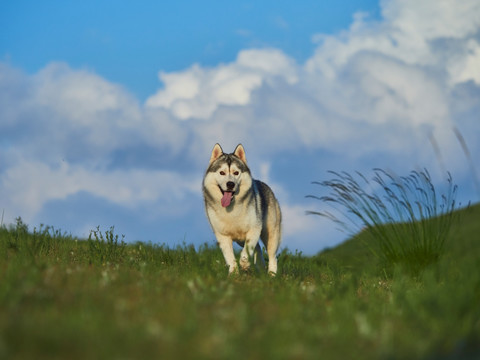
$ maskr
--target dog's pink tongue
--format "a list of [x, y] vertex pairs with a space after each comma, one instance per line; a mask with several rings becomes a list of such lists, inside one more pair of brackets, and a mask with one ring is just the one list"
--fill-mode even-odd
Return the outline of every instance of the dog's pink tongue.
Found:
[[221, 205], [224, 207], [228, 207], [230, 205], [232, 198], [232, 192], [224, 192], [223, 196], [221, 200]]

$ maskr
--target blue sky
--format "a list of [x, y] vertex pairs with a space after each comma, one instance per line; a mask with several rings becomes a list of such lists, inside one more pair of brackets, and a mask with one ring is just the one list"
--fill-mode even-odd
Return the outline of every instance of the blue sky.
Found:
[[372, 0], [344, 1], [332, 4], [316, 1], [286, 2], [281, 4], [277, 1], [246, 2], [242, 1], [145, 1], [134, 3], [130, 1], [84, 1], [78, 2], [52, 1], [40, 2], [22, 1], [2, 2], [0, 17], [3, 29], [0, 35], [2, 56], [29, 72], [36, 72], [52, 61], [65, 61], [73, 67], [85, 67], [101, 75], [110, 81], [122, 84], [142, 100], [158, 88], [157, 71], [172, 71], [184, 69], [195, 63], [210, 66], [233, 61], [241, 49], [256, 47], [273, 47], [281, 49], [297, 60], [302, 62], [310, 56], [314, 48], [311, 37], [317, 33], [335, 33], [348, 27], [355, 12], [361, 11], [368, 12], [371, 17], [378, 17], [378, 2]]
[[[480, 5], [477, 0], [462, 1], [365, 0], [334, 2], [303, 1], [299, 2], [203, 2], [25, 1], [0, 3], [0, 202], [5, 224], [20, 216], [32, 227], [44, 222], [83, 237], [99, 225], [107, 230], [112, 225], [130, 241], [141, 240], [175, 245], [184, 242], [198, 244], [215, 242], [203, 210], [201, 179], [215, 141], [229, 151], [242, 142], [254, 176], [271, 184], [280, 201], [284, 215], [284, 246], [311, 254], [346, 238], [329, 221], [305, 215], [305, 210], [321, 210], [323, 205], [304, 196], [321, 191], [310, 182], [329, 178], [327, 170], [361, 171], [368, 175], [372, 168], [381, 167], [403, 175], [414, 169], [428, 168], [440, 188], [449, 169], [460, 188], [459, 202], [480, 201], [475, 185], [479, 174], [480, 96]], [[452, 129], [460, 130], [472, 154], [473, 171]], [[439, 145], [440, 156], [433, 150], [432, 139]]]

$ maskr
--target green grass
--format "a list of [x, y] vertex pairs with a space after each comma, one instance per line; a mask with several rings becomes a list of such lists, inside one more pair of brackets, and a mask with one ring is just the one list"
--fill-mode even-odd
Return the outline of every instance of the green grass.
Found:
[[409, 176], [398, 176], [380, 169], [374, 169], [374, 174], [371, 181], [358, 171], [355, 177], [345, 172], [339, 173], [332, 172], [334, 179], [313, 183], [329, 189], [330, 193], [325, 196], [307, 195], [332, 206], [336, 213], [329, 211], [311, 211], [307, 213], [327, 217], [349, 232], [353, 234], [365, 228], [372, 239], [366, 243], [373, 255], [379, 257], [386, 268], [399, 264], [417, 276], [424, 268], [438, 260], [445, 250], [445, 242], [456, 219], [456, 199], [457, 186], [453, 184], [452, 176], [448, 173], [446, 193], [438, 194], [427, 171], [412, 171]]
[[14, 228], [0, 228], [0, 358], [11, 359], [177, 359], [271, 359], [472, 359], [480, 357], [480, 205], [461, 211], [458, 223], [445, 241], [445, 250], [436, 262], [430, 264], [415, 278], [399, 266], [394, 267], [391, 274], [385, 275], [380, 260], [372, 256], [362, 243], [368, 240], [369, 232], [363, 232], [337, 247], [311, 257], [283, 250], [279, 257], [279, 271], [276, 279], [254, 272], [228, 277], [222, 254], [216, 247], [206, 245], [198, 249], [184, 244], [176, 248], [144, 243], [127, 244], [111, 230], [92, 232], [89, 240], [81, 240], [46, 226], [30, 232], [20, 220]]

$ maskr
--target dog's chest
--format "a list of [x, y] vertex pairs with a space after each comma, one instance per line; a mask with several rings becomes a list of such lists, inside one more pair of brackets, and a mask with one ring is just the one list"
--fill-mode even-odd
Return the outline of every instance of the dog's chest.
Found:
[[246, 234], [253, 228], [262, 226], [261, 222], [256, 213], [255, 208], [247, 207], [238, 207], [229, 212], [224, 209], [217, 211], [211, 208], [208, 214], [214, 231], [226, 236], [232, 237], [234, 239], [244, 239]]

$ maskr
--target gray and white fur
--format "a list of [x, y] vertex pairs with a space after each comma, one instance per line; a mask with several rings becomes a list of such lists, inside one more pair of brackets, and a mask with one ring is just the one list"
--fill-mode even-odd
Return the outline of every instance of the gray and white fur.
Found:
[[240, 143], [232, 154], [225, 154], [218, 143], [213, 148], [209, 164], [203, 180], [203, 192], [207, 216], [223, 254], [230, 273], [239, 272], [233, 249], [234, 240], [242, 246], [239, 263], [241, 268], [245, 270], [250, 267], [250, 256], [256, 265], [258, 260], [265, 267], [262, 251], [258, 241], [261, 239], [266, 248], [268, 256], [268, 272], [272, 275], [277, 274], [277, 261], [276, 254], [281, 241], [281, 210], [278, 202], [269, 186], [262, 182], [252, 178], [246, 159], [244, 148]]

